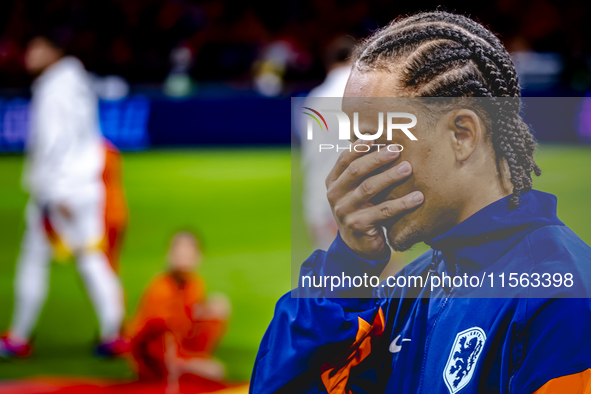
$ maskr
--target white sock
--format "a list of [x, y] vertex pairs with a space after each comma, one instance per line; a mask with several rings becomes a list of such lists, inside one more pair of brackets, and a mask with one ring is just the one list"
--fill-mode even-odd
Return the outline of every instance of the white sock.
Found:
[[49, 271], [51, 256], [51, 249], [38, 228], [27, 228], [23, 239], [14, 282], [14, 291], [15, 299], [12, 323], [10, 329], [10, 334], [13, 339], [28, 341], [32, 331], [36, 324], [43, 305], [46, 300], [48, 291]]
[[79, 273], [84, 283], [98, 319], [100, 328], [101, 341], [106, 342], [114, 340], [118, 337], [124, 315], [123, 295], [123, 291], [118, 277], [111, 267], [105, 255], [100, 250], [95, 252], [85, 253], [79, 256], [77, 265]]

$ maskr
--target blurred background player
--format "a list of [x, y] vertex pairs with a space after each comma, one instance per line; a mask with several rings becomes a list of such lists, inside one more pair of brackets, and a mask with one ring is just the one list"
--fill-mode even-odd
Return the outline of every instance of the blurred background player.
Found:
[[173, 236], [167, 256], [167, 267], [165, 272], [155, 277], [144, 293], [130, 326], [131, 348], [139, 380], [166, 381], [169, 391], [175, 392], [181, 375], [190, 374], [215, 381], [221, 381], [225, 375], [225, 366], [213, 358], [213, 354], [225, 332], [231, 308], [230, 303], [226, 296], [219, 294], [206, 299], [205, 284], [203, 278], [194, 271], [201, 263], [202, 255], [197, 237], [190, 232], [182, 231]]
[[125, 347], [119, 335], [124, 314], [124, 304], [122, 288], [115, 271], [121, 235], [126, 223], [126, 209], [121, 183], [119, 153], [101, 137], [98, 122], [98, 99], [92, 88], [90, 79], [83, 65], [77, 58], [66, 55], [56, 37], [37, 36], [28, 43], [24, 61], [26, 69], [37, 77], [32, 87], [30, 134], [27, 144], [27, 161], [23, 176], [24, 186], [30, 194], [26, 214], [26, 227], [16, 270], [14, 311], [10, 328], [0, 341], [0, 357], [23, 356], [30, 353], [29, 340], [47, 296], [50, 264], [53, 257], [60, 262], [74, 256], [78, 270], [98, 318], [101, 342], [95, 351], [102, 355], [113, 355], [123, 352]]
[[[316, 248], [325, 249], [331, 244], [337, 232], [337, 226], [332, 214], [326, 195], [325, 179], [335, 164], [340, 152], [329, 150], [318, 152], [318, 144], [332, 144], [336, 146], [339, 142], [337, 133], [326, 131], [314, 134], [314, 141], [308, 140], [306, 134], [306, 128], [303, 124], [300, 128], [300, 134], [302, 145], [302, 166], [304, 183], [303, 192], [303, 202], [304, 216], [309, 234]], [[330, 42], [326, 50], [324, 61], [327, 74], [322, 84], [310, 91], [304, 106], [314, 108], [314, 98], [342, 98], [351, 70], [349, 58], [356, 41], [350, 36], [339, 36]], [[324, 109], [331, 105], [340, 110], [341, 100], [333, 99], [317, 101], [322, 103]], [[333, 117], [324, 117], [330, 123]]]

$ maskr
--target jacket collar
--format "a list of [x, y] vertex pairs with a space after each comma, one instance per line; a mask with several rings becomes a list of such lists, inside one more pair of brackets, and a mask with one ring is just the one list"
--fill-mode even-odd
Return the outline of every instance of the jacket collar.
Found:
[[501, 199], [487, 206], [454, 227], [442, 235], [433, 239], [430, 245], [435, 251], [441, 251], [444, 257], [453, 257], [456, 264], [471, 267], [475, 270], [485, 268], [497, 260], [528, 234], [539, 228], [549, 225], [564, 225], [558, 218], [556, 214], [557, 199], [554, 195], [534, 190], [521, 194], [521, 200], [517, 209], [509, 210], [508, 205], [510, 196]]

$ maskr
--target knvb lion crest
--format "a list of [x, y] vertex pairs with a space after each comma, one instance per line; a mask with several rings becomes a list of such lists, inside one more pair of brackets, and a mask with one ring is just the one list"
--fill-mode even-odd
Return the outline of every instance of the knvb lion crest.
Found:
[[443, 374], [443, 378], [451, 394], [455, 394], [467, 385], [471, 380], [478, 360], [481, 354], [486, 338], [485, 332], [480, 327], [474, 327], [458, 333], [455, 339], [447, 362]]

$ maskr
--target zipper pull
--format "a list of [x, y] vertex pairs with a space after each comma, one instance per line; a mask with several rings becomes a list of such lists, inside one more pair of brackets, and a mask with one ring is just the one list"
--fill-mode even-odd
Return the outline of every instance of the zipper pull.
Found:
[[430, 267], [428, 272], [433, 274], [433, 273], [437, 275], [436, 269], [437, 251], [433, 249], [433, 253], [431, 262]]

